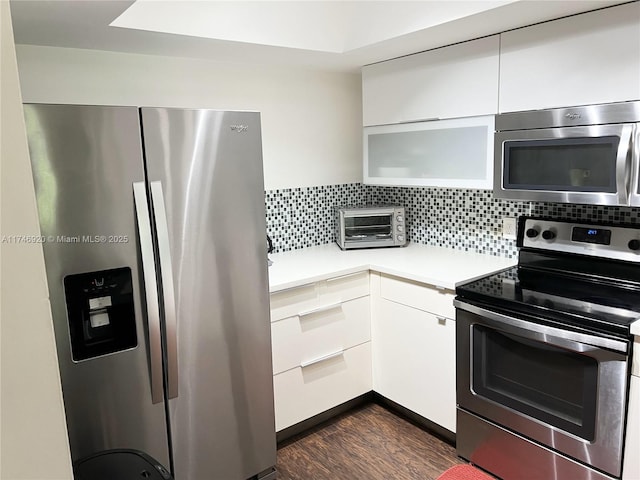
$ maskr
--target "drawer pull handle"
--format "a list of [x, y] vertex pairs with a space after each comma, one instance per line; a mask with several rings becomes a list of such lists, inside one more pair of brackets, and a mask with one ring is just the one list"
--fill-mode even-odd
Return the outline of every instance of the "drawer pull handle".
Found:
[[326, 280], [327, 283], [332, 283], [334, 282], [344, 280], [353, 277], [363, 274], [363, 271], [352, 273], [341, 276], [332, 278]]
[[309, 367], [309, 366], [320, 363], [333, 358], [340, 356], [344, 353], [344, 349], [341, 349], [341, 350], [322, 356], [313, 360], [302, 362], [300, 363], [300, 367], [303, 368]]
[[342, 304], [341, 302], [333, 304], [319, 307], [313, 309], [302, 312], [301, 311], [298, 315], [299, 317], [303, 317], [318, 313], [319, 313], [330, 310], [340, 308]]
[[442, 316], [437, 316], [438, 323], [442, 325], [446, 325], [447, 318]]
[[276, 295], [281, 294], [287, 292], [292, 292], [305, 289], [311, 288], [315, 288], [315, 284], [313, 283], [306, 283], [308, 284], [304, 284], [291, 287], [273, 292], [272, 291], [272, 295]]

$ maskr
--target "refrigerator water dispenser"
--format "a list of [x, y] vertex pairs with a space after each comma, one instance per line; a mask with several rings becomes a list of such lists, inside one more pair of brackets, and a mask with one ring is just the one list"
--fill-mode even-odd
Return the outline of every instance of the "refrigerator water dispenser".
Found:
[[80, 361], [137, 347], [137, 340], [134, 307], [131, 269], [127, 267], [69, 275], [64, 278], [65, 292], [73, 361]]

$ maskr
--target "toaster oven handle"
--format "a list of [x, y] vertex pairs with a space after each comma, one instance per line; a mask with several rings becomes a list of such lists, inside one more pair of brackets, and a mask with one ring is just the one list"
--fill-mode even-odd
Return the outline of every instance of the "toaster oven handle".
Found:
[[523, 336], [523, 337], [564, 348], [579, 353], [585, 353], [595, 350], [593, 347], [605, 348], [626, 354], [628, 350], [628, 345], [625, 341], [562, 329], [532, 322], [486, 309], [454, 298], [453, 304], [457, 308], [479, 316], [483, 318], [483, 324], [500, 329], [505, 332]]

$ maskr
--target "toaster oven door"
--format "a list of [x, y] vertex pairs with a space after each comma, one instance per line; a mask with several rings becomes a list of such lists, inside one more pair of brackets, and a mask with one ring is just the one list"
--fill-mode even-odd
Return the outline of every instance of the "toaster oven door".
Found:
[[346, 248], [364, 248], [394, 245], [393, 213], [386, 213], [384, 214], [373, 214], [345, 216], [344, 221], [344, 242]]

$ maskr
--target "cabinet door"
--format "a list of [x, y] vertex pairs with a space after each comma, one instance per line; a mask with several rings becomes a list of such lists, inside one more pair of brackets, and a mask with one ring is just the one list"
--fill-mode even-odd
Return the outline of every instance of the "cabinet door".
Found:
[[380, 311], [374, 318], [372, 329], [373, 382], [374, 391], [455, 433], [456, 426], [455, 348], [455, 321], [441, 317], [436, 317], [429, 313], [386, 300], [382, 298], [379, 303]]
[[636, 480], [640, 478], [640, 458], [637, 453], [640, 452], [640, 377], [636, 376], [631, 376], [630, 384], [629, 407], [627, 421], [627, 427], [624, 463], [622, 475], [622, 480]]
[[364, 67], [362, 71], [363, 107], [363, 126], [379, 125], [439, 118], [449, 118], [493, 114], [497, 113], [498, 99], [498, 62], [499, 36], [493, 36], [441, 48]]
[[494, 115], [487, 116], [405, 124], [368, 127], [364, 128], [363, 144], [363, 183], [377, 185], [398, 185], [435, 186], [461, 188], [493, 188], [493, 155]]
[[630, 4], [579, 15], [520, 29], [501, 34], [500, 69], [500, 111], [504, 112], [602, 103], [640, 99], [640, 2]]

